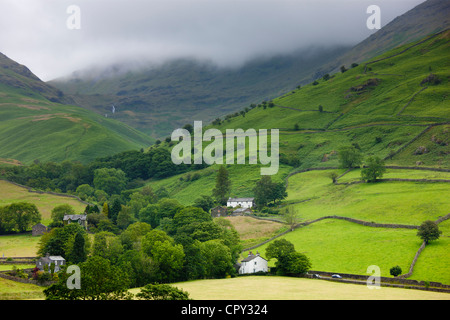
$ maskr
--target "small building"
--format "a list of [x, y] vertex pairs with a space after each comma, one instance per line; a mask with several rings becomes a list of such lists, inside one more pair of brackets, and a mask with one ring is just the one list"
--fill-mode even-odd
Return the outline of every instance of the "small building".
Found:
[[268, 267], [268, 262], [266, 259], [262, 258], [258, 252], [257, 252], [255, 256], [250, 250], [248, 257], [244, 258], [241, 262], [239, 269], [239, 274], [248, 274], [260, 272], [268, 272], [269, 268]]
[[47, 265], [50, 271], [50, 267], [53, 262], [55, 266], [54, 272], [58, 272], [60, 270], [62, 265], [65, 265], [66, 261], [63, 257], [59, 256], [51, 256], [48, 254], [44, 257], [39, 258], [36, 262], [36, 266], [39, 270], [43, 271], [45, 266]]
[[227, 205], [228, 207], [232, 207], [234, 208], [239, 206], [243, 208], [250, 208], [254, 206], [254, 198], [229, 198], [227, 201]]
[[234, 216], [241, 216], [247, 214], [252, 214], [252, 210], [249, 208], [238, 208], [236, 209], [232, 212], [233, 217]]
[[211, 216], [214, 217], [222, 217], [227, 216], [228, 212], [227, 208], [222, 206], [217, 206], [211, 209]]
[[44, 225], [40, 223], [36, 224], [37, 225], [32, 226], [32, 235], [35, 236], [43, 235], [44, 233], [48, 231], [48, 228]]
[[87, 228], [87, 215], [83, 214], [79, 215], [64, 215], [63, 221], [64, 225], [66, 225], [72, 223], [77, 223], [82, 226], [82, 227]]

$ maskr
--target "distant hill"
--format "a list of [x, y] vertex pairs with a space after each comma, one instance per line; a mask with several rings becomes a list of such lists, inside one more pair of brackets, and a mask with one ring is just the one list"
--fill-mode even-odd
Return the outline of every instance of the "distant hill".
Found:
[[450, 2], [446, 0], [427, 0], [402, 15], [397, 17], [386, 25], [380, 30], [370, 36], [345, 53], [340, 57], [329, 64], [324, 65], [323, 70], [337, 70], [340, 66], [344, 65], [348, 67], [355, 62], [361, 62], [369, 59], [381, 54], [398, 46], [412, 42], [434, 33], [444, 30], [450, 27]]
[[300, 85], [311, 81], [317, 69], [325, 62], [336, 58], [350, 48], [341, 47], [325, 50], [309, 50], [292, 54], [254, 60], [238, 68], [220, 68], [209, 62], [186, 59], [173, 60], [157, 67], [134, 69], [128, 72], [120, 72], [127, 66], [118, 64], [105, 69], [80, 71], [74, 73], [68, 77], [48, 82], [72, 97], [78, 104], [101, 114], [110, 113], [113, 104], [116, 108], [115, 118], [154, 137], [161, 138], [167, 136], [175, 129], [195, 119], [209, 122], [218, 117], [254, 103], [273, 98]]
[[110, 113], [113, 104], [116, 108], [115, 118], [156, 138], [163, 138], [169, 135], [171, 131], [195, 119], [209, 121], [254, 103], [272, 99], [280, 95], [337, 70], [344, 64], [348, 69], [352, 63], [364, 61], [400, 45], [414, 41], [434, 32], [443, 30], [449, 26], [449, 2], [445, 0], [428, 0], [395, 19], [380, 30], [352, 48], [345, 47], [311, 52], [306, 51], [293, 54], [252, 61], [240, 68], [218, 68], [209, 63], [187, 59], [174, 60], [158, 67], [127, 72], [125, 64], [120, 64], [103, 69], [78, 71], [67, 77], [48, 82], [71, 96], [77, 104], [101, 114]]
[[122, 151], [141, 148], [153, 143], [154, 139], [118, 121], [110, 119], [77, 106], [65, 104], [74, 101], [59, 90], [43, 82], [26, 67], [15, 62], [4, 55], [0, 53], [0, 159], [14, 159], [24, 163], [29, 163], [35, 160], [44, 161], [52, 161], [75, 160], [87, 162], [101, 156], [110, 155]]

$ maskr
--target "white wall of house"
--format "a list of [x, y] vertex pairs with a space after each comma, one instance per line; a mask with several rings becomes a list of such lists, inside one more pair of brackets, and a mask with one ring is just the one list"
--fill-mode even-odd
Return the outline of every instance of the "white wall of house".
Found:
[[239, 270], [239, 274], [244, 274], [260, 272], [268, 272], [268, 264], [267, 260], [259, 256], [256, 256], [256, 257], [249, 261], [243, 262], [242, 261], [241, 266]]
[[253, 201], [243, 201], [236, 199], [229, 199], [227, 202], [227, 206], [230, 207], [236, 207], [240, 206], [243, 208], [252, 208], [253, 206]]

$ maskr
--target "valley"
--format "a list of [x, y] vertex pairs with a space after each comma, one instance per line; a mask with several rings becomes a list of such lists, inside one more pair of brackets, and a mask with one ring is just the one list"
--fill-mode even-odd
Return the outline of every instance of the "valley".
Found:
[[[2, 55], [0, 59], [0, 251], [2, 259], [41, 256], [47, 250], [72, 262], [85, 252], [77, 263], [87, 270], [101, 266], [103, 275], [117, 287], [106, 294], [138, 293], [147, 283], [168, 283], [187, 291], [192, 299], [285, 300], [316, 299], [414, 300], [437, 299], [449, 300], [450, 272], [450, 105], [448, 99], [450, 75], [450, 29], [437, 28], [432, 32], [408, 30], [377, 51], [365, 41], [359, 48], [360, 59], [344, 65], [332, 65], [350, 58], [348, 49], [327, 52], [312, 62], [275, 58], [239, 72], [220, 73], [211, 66], [190, 61], [178, 61], [155, 70], [86, 81], [81, 77], [44, 83], [24, 67]], [[219, 143], [226, 147], [227, 129], [262, 130], [279, 129], [279, 142], [278, 167], [276, 174], [265, 176], [260, 173], [272, 164], [250, 164], [250, 139], [243, 139], [238, 149], [223, 155], [223, 163], [174, 163], [173, 153], [185, 143], [192, 157], [220, 139], [196, 141], [194, 121], [204, 121], [201, 134], [212, 128], [223, 134]], [[378, 266], [381, 276], [401, 283], [411, 280], [421, 284], [420, 290], [382, 287], [382, 290], [369, 290], [365, 285], [345, 284], [345, 279], [312, 279], [314, 272], [368, 276], [368, 266]], [[45, 299], [47, 295], [77, 298], [63, 289], [64, 274], [53, 280], [60, 284], [45, 292], [33, 284], [23, 285], [0, 277], [0, 299]], [[14, 222], [11, 205], [24, 202], [34, 205], [39, 212], [34, 217], [53, 230], [43, 235], [31, 236], [31, 226], [21, 234], [22, 221]], [[255, 251], [267, 260], [272, 274], [240, 276], [234, 267]], [[281, 272], [290, 261], [275, 258], [273, 246], [278, 243], [293, 245], [291, 259], [307, 257], [309, 272]], [[87, 228], [68, 225], [50, 212], [65, 203], [77, 214], [87, 214]], [[228, 198], [255, 198], [251, 213], [234, 215], [225, 205]], [[432, 222], [439, 231], [437, 236], [428, 240], [418, 236], [425, 222]], [[181, 141], [170, 140], [170, 131], [182, 126], [192, 134]], [[373, 41], [391, 35], [392, 26], [387, 25]], [[228, 213], [214, 218], [211, 210], [220, 206]], [[259, 156], [266, 154], [273, 142], [270, 138], [268, 146], [257, 150]], [[401, 273], [393, 276], [392, 267], [400, 267]], [[375, 177], [366, 175], [377, 164]], [[100, 294], [80, 290], [80, 295]], [[114, 104], [118, 113], [108, 112]], [[303, 74], [296, 72], [306, 65]]]

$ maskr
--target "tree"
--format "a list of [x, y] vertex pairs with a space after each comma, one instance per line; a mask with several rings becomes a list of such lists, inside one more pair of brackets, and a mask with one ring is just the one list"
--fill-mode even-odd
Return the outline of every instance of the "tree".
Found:
[[143, 237], [141, 243], [141, 247], [143, 252], [149, 256], [152, 256], [152, 252], [156, 244], [156, 242], [160, 242], [160, 243], [168, 241], [172, 244], [174, 244], [174, 240], [165, 232], [161, 230], [155, 229], [153, 229], [146, 233]]
[[86, 235], [86, 231], [83, 227], [76, 223], [72, 223], [60, 228], [54, 228], [49, 232], [41, 236], [38, 247], [38, 255], [44, 256], [48, 253], [51, 255], [59, 255], [65, 258], [68, 258], [68, 254], [72, 251], [75, 241], [74, 240], [77, 234], [80, 233], [84, 236]]
[[16, 202], [18, 203], [13, 203], [7, 206], [3, 207], [0, 213], [0, 230], [4, 228], [4, 232], [16, 231], [20, 232], [24, 232], [33, 226], [41, 221], [41, 215], [38, 209], [35, 204], [24, 202]]
[[221, 278], [232, 273], [233, 271], [233, 264], [231, 252], [229, 248], [219, 239], [214, 239], [202, 243], [202, 254], [204, 258], [204, 263], [206, 270], [206, 278]]
[[174, 225], [177, 229], [192, 223], [199, 222], [205, 222], [210, 221], [212, 220], [211, 215], [206, 212], [202, 209], [197, 207], [186, 207], [180, 211], [174, 216], [173, 221]]
[[292, 206], [290, 206], [286, 208], [283, 213], [283, 219], [288, 226], [289, 226], [291, 230], [291, 232], [294, 228], [298, 223], [298, 217], [297, 210]]
[[136, 296], [139, 300], [189, 300], [189, 293], [168, 284], [146, 284]]
[[78, 264], [85, 261], [87, 258], [87, 254], [85, 248], [85, 239], [82, 233], [78, 232], [75, 236], [74, 242], [72, 247], [70, 251], [67, 256], [67, 260], [73, 264]]
[[102, 210], [102, 214], [106, 216], [107, 217], [109, 217], [109, 207], [107, 202], [104, 202]]
[[122, 205], [121, 208], [120, 212], [118, 214], [116, 223], [119, 228], [123, 230], [124, 229], [125, 229], [131, 224], [135, 221], [135, 219], [130, 207]]
[[273, 241], [266, 249], [266, 256], [269, 260], [273, 258], [277, 259], [275, 265], [277, 272], [277, 274], [281, 275], [292, 274], [298, 274], [307, 272], [310, 268], [311, 264], [307, 256], [301, 253], [295, 251], [294, 245], [286, 239], [282, 239]]
[[279, 257], [295, 251], [294, 245], [289, 241], [285, 239], [279, 239], [281, 240], [276, 240], [269, 244], [266, 250], [266, 256], [269, 260], [273, 258], [278, 259], [277, 257]]
[[128, 292], [129, 278], [127, 273], [115, 266], [111, 265], [110, 261], [98, 256], [94, 256], [79, 265], [80, 269], [80, 289], [72, 290], [67, 287], [67, 282], [70, 275], [62, 271], [57, 283], [44, 290], [45, 295], [47, 300], [117, 300], [130, 299], [134, 296]]
[[153, 246], [150, 257], [156, 264], [158, 267], [156, 274], [156, 281], [161, 282], [171, 282], [180, 279], [180, 273], [182, 269], [184, 261], [185, 255], [183, 250], [183, 246], [179, 244], [174, 244], [173, 241], [156, 241]]
[[119, 235], [125, 250], [130, 250], [134, 249], [136, 250], [140, 250], [142, 237], [146, 234], [151, 231], [151, 227], [149, 224], [142, 222], [135, 222], [127, 227], [125, 231], [124, 231]]
[[214, 207], [214, 200], [211, 196], [205, 195], [203, 195], [201, 196], [195, 200], [193, 205], [194, 207], [198, 207], [202, 209], [206, 212], [209, 212], [210, 209]]
[[340, 165], [343, 168], [350, 168], [361, 165], [362, 157], [360, 150], [359, 150], [353, 146], [347, 146], [339, 149], [338, 153], [339, 157]]
[[435, 222], [428, 220], [422, 223], [419, 227], [417, 234], [423, 241], [428, 244], [429, 241], [435, 240], [439, 239], [440, 235], [441, 233], [442, 235], [442, 231], [440, 231], [438, 226]]
[[332, 180], [333, 183], [336, 183], [337, 181], [338, 174], [335, 172], [331, 172], [329, 175], [329, 176]]
[[150, 225], [154, 228], [158, 227], [160, 224], [160, 218], [161, 220], [160, 211], [160, 206], [157, 204], [148, 204], [146, 207], [142, 208], [139, 212], [139, 220], [146, 223]]
[[381, 178], [386, 170], [384, 163], [384, 161], [378, 157], [370, 157], [366, 160], [366, 164], [365, 166], [361, 171], [361, 178], [366, 181], [369, 182], [373, 182], [377, 180], [377, 178]]
[[93, 196], [95, 190], [88, 184], [85, 184], [78, 186], [76, 190], [76, 194], [83, 200], [85, 200], [92, 196]]
[[271, 200], [272, 196], [272, 191], [273, 186], [271, 178], [271, 176], [265, 175], [263, 175], [260, 180], [256, 182], [256, 185], [253, 191], [255, 195], [255, 202], [258, 206], [262, 207], [267, 205]]
[[259, 181], [257, 181], [253, 191], [255, 195], [255, 201], [257, 205], [261, 207], [266, 206], [270, 202], [284, 199], [287, 195], [286, 188], [285, 184], [283, 182], [277, 183], [272, 181], [271, 176], [263, 175]]
[[116, 224], [117, 222], [117, 217], [122, 208], [122, 206], [120, 200], [117, 198], [115, 198], [109, 210], [108, 215], [112, 222]]
[[191, 124], [187, 124], [183, 126], [183, 129], [185, 129], [192, 135], [194, 131], [194, 129], [192, 125]]
[[121, 191], [125, 189], [127, 181], [126, 175], [121, 169], [109, 168], [102, 168], [94, 170], [94, 177], [93, 182], [96, 189], [105, 191], [108, 195], [116, 194], [120, 194]]
[[286, 187], [286, 184], [282, 182], [278, 182], [280, 183], [273, 183], [273, 190], [271, 198], [274, 203], [278, 200], [279, 202], [287, 197]]
[[218, 172], [216, 176], [216, 183], [215, 187], [212, 192], [213, 196], [220, 204], [225, 205], [229, 196], [231, 189], [231, 181], [230, 181], [228, 172], [224, 166], [220, 166]]
[[401, 267], [397, 265], [397, 266], [392, 267], [390, 270], [390, 274], [395, 277], [396, 277], [402, 273], [402, 271]]
[[67, 204], [65, 204], [54, 207], [51, 212], [52, 222], [52, 226], [54, 227], [61, 226], [63, 225], [63, 221], [64, 215], [71, 215], [76, 214], [76, 213], [73, 207]]

